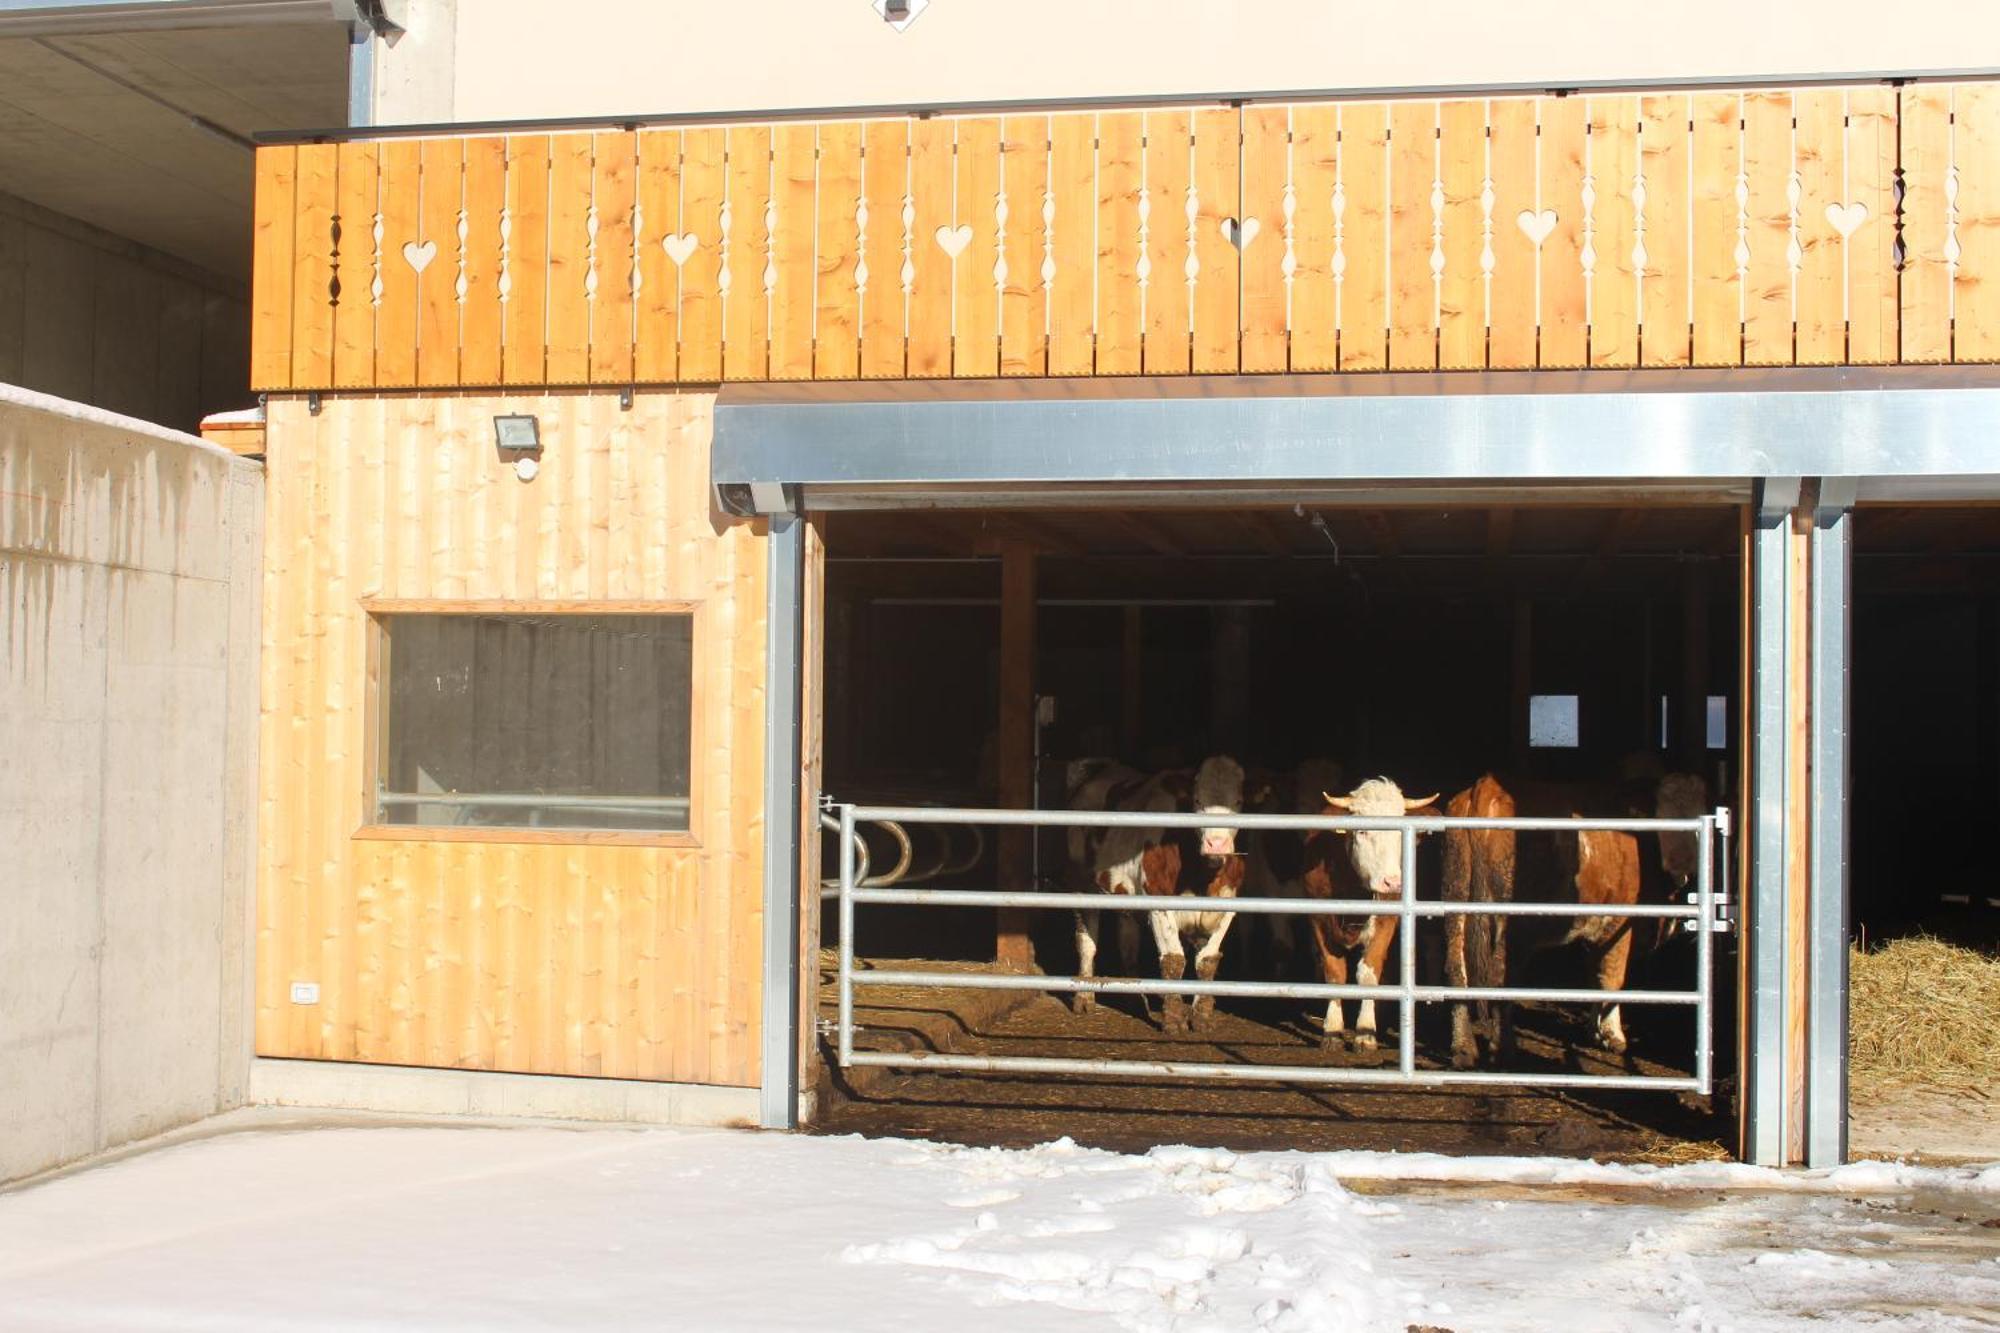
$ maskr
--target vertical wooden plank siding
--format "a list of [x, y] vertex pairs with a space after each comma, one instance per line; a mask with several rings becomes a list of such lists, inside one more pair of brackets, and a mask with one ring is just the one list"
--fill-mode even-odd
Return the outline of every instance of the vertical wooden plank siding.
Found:
[[722, 267], [717, 276], [723, 315], [723, 379], [758, 380], [768, 377], [770, 298], [766, 286], [770, 239], [771, 130], [762, 126], [731, 126], [726, 132], [725, 200], [720, 223], [723, 239]]
[[1138, 373], [1142, 367], [1144, 322], [1141, 281], [1141, 192], [1144, 116], [1138, 112], [1109, 112], [1098, 117], [1098, 164], [1095, 194], [1095, 269], [1097, 289], [1095, 368], [1097, 374], [1118, 375]]
[[552, 385], [579, 384], [588, 380], [589, 371], [591, 234], [590, 217], [593, 201], [593, 136], [586, 134], [554, 135], [550, 141], [551, 162], [547, 304], [547, 379]]
[[339, 242], [339, 299], [334, 311], [333, 386], [337, 388], [370, 387], [375, 383], [375, 308], [374, 287], [382, 257], [375, 236], [378, 190], [377, 145], [370, 143], [340, 144], [337, 158]]
[[958, 226], [970, 229], [954, 262], [953, 350], [952, 373], [959, 376], [995, 377], [999, 370], [1001, 287], [997, 272], [1001, 257], [998, 222], [1001, 193], [1001, 124], [997, 119], [973, 118], [957, 122], [956, 187]]
[[946, 247], [956, 242], [960, 220], [955, 195], [955, 121], [935, 118], [916, 121], [911, 127], [909, 194], [906, 205], [909, 215], [905, 254], [909, 277], [907, 374], [913, 378], [930, 378], [951, 375], [955, 259]]
[[1337, 113], [1331, 105], [1302, 105], [1291, 109], [1291, 214], [1292, 260], [1289, 353], [1290, 368], [1296, 371], [1327, 371], [1337, 367], [1338, 330], [1333, 261], [1336, 218], [1334, 210], [1338, 160]]
[[773, 203], [776, 226], [772, 239], [771, 274], [772, 279], [769, 372], [772, 379], [799, 380], [813, 377], [813, 337], [816, 290], [815, 238], [817, 202], [815, 196], [817, 129], [811, 124], [788, 124], [775, 128], [773, 148]]
[[722, 378], [723, 324], [719, 281], [722, 257], [721, 220], [726, 194], [725, 131], [713, 127], [683, 131], [681, 158], [681, 228], [692, 246], [680, 267], [679, 344], [677, 354], [680, 382], [716, 382]]
[[1738, 93], [1705, 93], [1694, 96], [1692, 145], [1694, 188], [1691, 213], [1692, 325], [1692, 360], [1698, 366], [1738, 365], [1742, 357], [1743, 286], [1738, 250], [1748, 218], [1745, 195], [1739, 197], [1742, 163], [1742, 98]]
[[275, 146], [257, 149], [253, 228], [255, 259], [252, 285], [251, 372], [254, 387], [281, 389], [291, 387], [293, 324], [294, 237], [297, 209], [296, 189], [297, 147]]
[[851, 379], [859, 375], [859, 309], [856, 276], [860, 261], [856, 218], [861, 204], [861, 128], [851, 122], [821, 126], [818, 141], [818, 172], [815, 232], [817, 278], [812, 376], [821, 379]]
[[1339, 107], [1338, 189], [1343, 200], [1336, 213], [1335, 255], [1331, 263], [1336, 277], [1336, 308], [1339, 333], [1338, 357], [1340, 370], [1377, 370], [1389, 365], [1389, 115], [1383, 104], [1356, 104]]
[[[751, 522], [711, 528], [705, 472], [710, 416], [706, 401], [640, 393], [629, 413], [605, 396], [334, 398], [315, 419], [299, 398], [272, 401], [262, 744], [255, 1044], [262, 1055], [752, 1086], [758, 1077], [762, 833], [756, 807], [763, 776], [764, 535]], [[569, 599], [670, 600], [697, 604], [692, 691], [697, 703], [693, 846], [595, 845], [544, 841], [478, 842], [354, 836], [364, 820], [371, 675], [380, 675], [365, 599], [437, 598]], [[533, 411], [556, 441], [535, 484], [524, 486], [493, 455], [483, 424], [498, 411]], [[292, 1005], [289, 983], [318, 980], [320, 1005]], [[604, 531], [572, 554], [552, 528]], [[306, 542], [299, 534], [332, 530], [351, 540]]]
[[501, 382], [503, 305], [499, 283], [502, 258], [502, 217], [505, 207], [506, 143], [499, 138], [476, 138], [465, 141], [463, 277], [465, 291], [460, 310], [460, 383], [490, 387]]
[[420, 144], [413, 140], [394, 140], [383, 143], [380, 155], [380, 207], [382, 235], [381, 296], [377, 312], [376, 383], [381, 386], [397, 387], [415, 384], [418, 329], [418, 273], [414, 263], [424, 254], [420, 226]]
[[1147, 374], [1186, 374], [1190, 371], [1193, 300], [1188, 264], [1192, 252], [1192, 227], [1186, 209], [1192, 177], [1192, 121], [1186, 111], [1163, 110], [1146, 112], [1146, 149], [1145, 180], [1149, 209], [1146, 243], [1149, 270], [1145, 296], [1146, 316], [1143, 368]]
[[1437, 253], [1442, 259], [1438, 292], [1438, 364], [1445, 369], [1481, 368], [1486, 362], [1488, 260], [1492, 239], [1483, 200], [1487, 175], [1487, 107], [1482, 99], [1446, 102], [1441, 106], [1439, 121], [1439, 199], [1435, 222], [1439, 237]]
[[257, 389], [664, 383], [748, 380], [1601, 366], [1606, 368], [2000, 360], [2000, 86], [1937, 84], [1178, 108], [1007, 117], [944, 117], [294, 146], [259, 151], [251, 374]]
[[456, 285], [462, 260], [457, 224], [462, 200], [463, 140], [430, 140], [419, 145], [420, 194], [418, 251], [407, 259], [416, 274], [418, 305], [416, 380], [423, 384], [452, 385], [457, 384], [460, 334]]
[[1744, 349], [1744, 363], [1755, 365], [1782, 364], [1791, 361], [1793, 353], [1794, 276], [1791, 255], [1794, 213], [1788, 191], [1794, 163], [1791, 93], [1781, 91], [1749, 93], [1744, 97], [1744, 160], [1749, 192]]
[[1046, 260], [1043, 213], [1048, 187], [1049, 121], [1045, 116], [1010, 117], [1003, 122], [1002, 183], [1006, 212], [1000, 249], [1006, 271], [1002, 292], [1000, 368], [1002, 375], [1039, 376], [1047, 366], [1047, 287], [1042, 275]]
[[1289, 301], [1291, 286], [1285, 262], [1297, 243], [1286, 210], [1291, 173], [1290, 109], [1284, 105], [1250, 106], [1242, 112], [1242, 183], [1241, 226], [1246, 230], [1238, 261], [1242, 280], [1240, 369], [1245, 373], [1272, 373], [1286, 371], [1289, 361]]
[[1642, 240], [1645, 257], [1639, 297], [1640, 355], [1645, 366], [1686, 366], [1691, 360], [1690, 267], [1690, 102], [1686, 94], [1665, 94], [1640, 98], [1640, 157], [1645, 185]]
[[1802, 364], [1837, 364], [1845, 359], [1846, 326], [1845, 293], [1846, 267], [1843, 240], [1826, 212], [1829, 206], [1838, 205], [1845, 199], [1845, 95], [1841, 89], [1801, 89], [1794, 95], [1795, 175], [1799, 196], [1796, 228], [1799, 263], [1796, 279], [1795, 360]]
[[1389, 172], [1390, 368], [1398, 370], [1428, 370], [1437, 367], [1436, 319], [1439, 294], [1437, 261], [1441, 255], [1438, 213], [1433, 210], [1439, 170], [1438, 102], [1423, 101], [1392, 104]]
[[542, 384], [546, 373], [546, 305], [548, 250], [549, 139], [545, 136], [512, 136], [508, 142], [507, 193], [507, 226], [502, 249], [503, 334], [502, 371], [506, 384]]
[[909, 126], [903, 121], [879, 121], [866, 124], [863, 163], [864, 211], [857, 214], [861, 263], [857, 271], [861, 325], [860, 372], [864, 378], [901, 378], [906, 370], [906, 295], [902, 278], [904, 226], [902, 214], [908, 179]]
[[641, 382], [658, 383], [676, 379], [681, 263], [687, 256], [687, 242], [681, 220], [680, 137], [679, 131], [651, 131], [637, 135], [638, 289], [636, 297], [634, 375]]
[[1589, 163], [1595, 198], [1590, 218], [1593, 225], [1590, 294], [1590, 365], [1627, 368], [1638, 363], [1638, 319], [1639, 279], [1634, 260], [1635, 239], [1638, 234], [1636, 182], [1640, 165], [1637, 98], [1626, 94], [1590, 99]]
[[1842, 245], [1846, 262], [1848, 327], [1847, 360], [1861, 364], [1893, 362], [1897, 356], [1897, 305], [1895, 173], [1898, 161], [1896, 111], [1898, 89], [1880, 86], [1847, 91], [1847, 166], [1843, 225], [1852, 228]]
[[1562, 368], [1586, 365], [1589, 358], [1591, 313], [1583, 258], [1586, 234], [1585, 183], [1589, 128], [1589, 102], [1582, 97], [1543, 99], [1540, 104], [1540, 194], [1544, 208], [1554, 214], [1554, 224], [1541, 247], [1539, 262], [1540, 287], [1539, 366]]
[[[1224, 226], [1241, 218], [1240, 165], [1241, 112], [1231, 109], [1203, 109], [1192, 114], [1193, 185], [1197, 193], [1194, 244], [1197, 269], [1193, 302], [1192, 369], [1197, 373], [1234, 373], [1239, 367], [1240, 255]], [[1257, 237], [1248, 232], [1248, 219], [1242, 219], [1246, 244], [1256, 244]]]
[[1097, 210], [1096, 115], [1078, 114], [1051, 118], [1050, 193], [1052, 233], [1048, 362], [1049, 375], [1089, 375], [1094, 369]]
[[1905, 258], [1901, 279], [1900, 362], [1922, 363], [1950, 361], [1952, 353], [1952, 263], [1946, 257], [1954, 229], [1947, 192], [1952, 166], [1952, 89], [1944, 85], [1915, 84], [1899, 89], [1902, 162], [1905, 188], [1901, 207]]
[[336, 146], [323, 144], [300, 145], [297, 160], [294, 294], [296, 311], [291, 382], [296, 387], [324, 387], [331, 383], [333, 336], [332, 289], [335, 271], [334, 217], [337, 210]]
[[1957, 90], [1953, 130], [1954, 162], [1959, 178], [1957, 237], [1960, 249], [1954, 296], [1954, 359], [1963, 362], [2000, 360], [2000, 91], [1991, 83], [1968, 83]]
[[595, 383], [630, 384], [634, 377], [634, 215], [637, 204], [636, 136], [630, 133], [605, 133], [594, 136], [593, 197], [590, 266], [586, 287], [590, 308], [590, 380]]
[[1541, 246], [1557, 216], [1540, 201], [1537, 150], [1536, 101], [1522, 98], [1493, 99], [1488, 115], [1493, 196], [1492, 235], [1493, 267], [1490, 294], [1488, 364], [1495, 368], [1530, 368], [1535, 365], [1539, 287], [1537, 270]]

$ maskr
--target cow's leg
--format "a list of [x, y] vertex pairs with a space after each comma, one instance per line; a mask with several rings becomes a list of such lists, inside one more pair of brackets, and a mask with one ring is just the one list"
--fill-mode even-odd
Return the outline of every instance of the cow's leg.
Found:
[[[1469, 1069], [1477, 1063], [1478, 1051], [1473, 1030], [1471, 1004], [1464, 1000], [1453, 1000], [1450, 1005], [1452, 1028], [1451, 1036], [1452, 1064], [1456, 1069]], [[1463, 916], [1446, 917], [1444, 965], [1447, 986], [1462, 987], [1469, 985], [1466, 958], [1468, 918]]]
[[[1388, 956], [1395, 937], [1399, 918], [1390, 916], [1371, 917], [1369, 925], [1369, 937], [1364, 943], [1364, 953], [1357, 969], [1357, 983], [1364, 985], [1379, 985], [1385, 971]], [[1377, 1046], [1377, 1027], [1373, 998], [1362, 1000], [1357, 1021], [1356, 1044], [1359, 1049], [1372, 1050]]]
[[[1315, 917], [1311, 925], [1322, 983], [1340, 985], [1347, 982], [1346, 956], [1335, 936], [1335, 924], [1331, 918]], [[1322, 1047], [1326, 1049], [1341, 1047], [1344, 1027], [1342, 1001], [1338, 996], [1329, 998], [1323, 1024]]]
[[[1161, 979], [1168, 981], [1178, 981], [1185, 975], [1186, 962], [1176, 914], [1167, 912], [1148, 913], [1159, 954]], [[1170, 1035], [1185, 1035], [1189, 1026], [1186, 997], [1176, 992], [1163, 997], [1161, 1022], [1163, 1029]]]
[[[1096, 910], [1080, 910], [1075, 913], [1075, 934], [1078, 957], [1078, 977], [1085, 979], [1094, 978], [1098, 934], [1101, 922], [1101, 913]], [[1077, 1014], [1087, 1014], [1095, 1008], [1097, 1000], [1095, 993], [1079, 991], [1073, 994], [1073, 1008]]]
[[[1214, 979], [1218, 969], [1223, 940], [1229, 931], [1236, 913], [1223, 913], [1217, 927], [1207, 938], [1195, 957], [1195, 973], [1197, 978], [1205, 981]], [[1197, 1031], [1205, 1030], [1212, 1024], [1215, 1008], [1215, 996], [1202, 995], [1195, 998], [1192, 1008], [1192, 1027]]]
[[[1616, 933], [1598, 960], [1598, 979], [1600, 989], [1608, 993], [1616, 993], [1624, 990], [1632, 942], [1632, 922], [1628, 919], [1619, 921]], [[1605, 1050], [1622, 1055], [1627, 1049], [1627, 1040], [1622, 1027], [1621, 1005], [1613, 1002], [1603, 1006], [1598, 1019], [1597, 1030], [1598, 1042]]]

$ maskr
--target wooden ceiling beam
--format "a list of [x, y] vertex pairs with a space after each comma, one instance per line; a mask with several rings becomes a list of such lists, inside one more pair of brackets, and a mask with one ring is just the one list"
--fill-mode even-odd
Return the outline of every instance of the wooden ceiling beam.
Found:
[[1510, 507], [1493, 507], [1487, 511], [1486, 552], [1489, 557], [1500, 558], [1510, 554], [1514, 535], [1516, 511]]

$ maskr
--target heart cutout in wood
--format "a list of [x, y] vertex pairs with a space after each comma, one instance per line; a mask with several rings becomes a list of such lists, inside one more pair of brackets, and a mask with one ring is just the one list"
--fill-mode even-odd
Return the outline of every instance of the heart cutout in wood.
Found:
[[683, 266], [698, 247], [699, 243], [698, 237], [693, 233], [669, 234], [663, 237], [661, 243], [670, 260], [678, 267]]
[[415, 272], [421, 275], [434, 259], [437, 252], [436, 242], [426, 241], [420, 245], [415, 242], [406, 242], [402, 248], [403, 256]]
[[972, 227], [968, 224], [961, 224], [954, 228], [948, 225], [939, 226], [935, 233], [936, 242], [945, 253], [954, 260], [966, 249], [972, 238]]
[[1830, 225], [1844, 239], [1850, 238], [1857, 229], [1867, 221], [1869, 214], [1867, 206], [1859, 201], [1845, 203], [1830, 203], [1826, 206], [1825, 215]]
[[1253, 217], [1241, 219], [1230, 217], [1221, 220], [1221, 228], [1225, 238], [1230, 244], [1241, 252], [1256, 238], [1260, 228], [1259, 220]]
[[1551, 208], [1538, 211], [1522, 210], [1517, 216], [1517, 225], [1532, 244], [1539, 248], [1553, 231], [1558, 221], [1558, 213]]

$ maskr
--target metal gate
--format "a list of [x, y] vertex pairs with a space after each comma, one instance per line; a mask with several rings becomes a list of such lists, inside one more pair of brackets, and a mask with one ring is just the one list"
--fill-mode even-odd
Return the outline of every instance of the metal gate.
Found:
[[[1329, 1084], [1436, 1086], [1456, 1084], [1628, 1088], [1710, 1093], [1713, 1061], [1713, 934], [1730, 929], [1724, 880], [1730, 824], [1727, 809], [1692, 818], [1522, 818], [1314, 816], [1190, 813], [1050, 811], [874, 806], [827, 803], [839, 837], [837, 1059], [840, 1066]], [[1394, 916], [1400, 923], [1400, 976], [1395, 984], [1132, 979], [911, 970], [855, 970], [853, 947], [854, 909], [875, 904], [926, 907], [997, 907], [1053, 910], [1215, 912], [1300, 916]], [[854, 1050], [854, 996], [857, 988], [891, 986], [1012, 989], [1069, 993], [1389, 1000], [1399, 1005], [1399, 1060], [1394, 1067], [1355, 1068], [1108, 1059], [1082, 1059]], [[1129, 827], [1185, 829], [1392, 831], [1401, 836], [1402, 892], [1400, 899], [1224, 898], [871, 886], [856, 877], [857, 826], [866, 823], [1031, 827]], [[1420, 835], [1453, 829], [1563, 832], [1692, 833], [1700, 843], [1696, 881], [1684, 904], [1637, 904], [1608, 912], [1603, 906], [1544, 903], [1450, 903], [1418, 900], [1416, 842]], [[1427, 919], [1471, 916], [1671, 918], [1696, 935], [1697, 961], [1694, 986], [1687, 990], [1620, 990], [1418, 985], [1416, 930]], [[1491, 1071], [1418, 1068], [1415, 1036], [1417, 1004], [1453, 1000], [1689, 1005], [1695, 1010], [1695, 1068], [1692, 1076]]]

